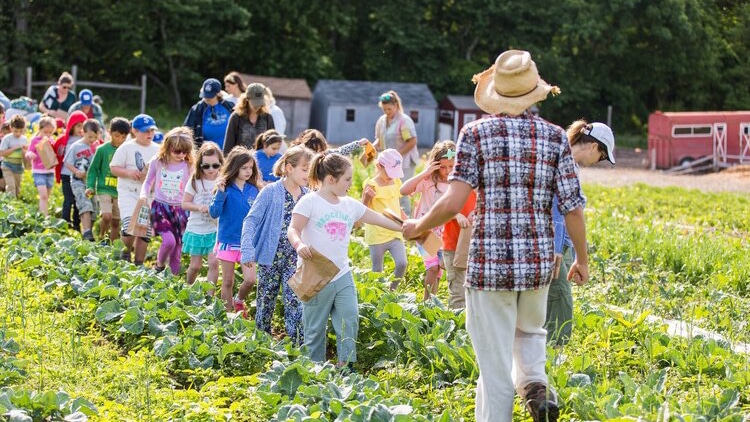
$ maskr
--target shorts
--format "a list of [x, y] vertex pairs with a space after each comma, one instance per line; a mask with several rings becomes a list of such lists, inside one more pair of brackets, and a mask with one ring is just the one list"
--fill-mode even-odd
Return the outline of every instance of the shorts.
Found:
[[442, 260], [442, 250], [438, 250], [437, 254], [434, 256], [429, 256], [422, 246], [418, 244], [417, 247], [421, 256], [422, 256], [424, 264], [426, 269], [429, 269], [436, 266], [441, 266]]
[[[133, 236], [126, 232], [129, 227], [131, 216], [121, 217], [121, 237], [129, 237]], [[140, 237], [144, 242], [149, 243], [153, 234], [153, 229], [150, 223], [146, 236]]]
[[104, 194], [100, 194], [95, 196], [99, 204], [100, 212], [102, 214], [111, 214], [113, 220], [120, 220], [121, 217], [118, 203], [117, 198], [110, 195]]
[[75, 203], [80, 215], [85, 213], [94, 211], [94, 206], [92, 200], [86, 196], [86, 185], [82, 182], [74, 178], [71, 182], [71, 188], [73, 192], [75, 199]]
[[192, 256], [207, 256], [208, 254], [213, 252], [216, 245], [216, 240], [217, 234], [216, 232], [205, 234], [199, 234], [191, 232], [185, 232], [182, 239], [182, 252], [186, 253]]
[[33, 182], [35, 187], [42, 186], [46, 186], [48, 190], [53, 188], [55, 180], [55, 176], [54, 173], [32, 173]]
[[217, 243], [214, 249], [217, 259], [224, 261], [236, 263], [241, 263], [241, 254], [240, 245], [233, 245], [217, 242]]
[[5, 171], [10, 172], [8, 173], [23, 174], [24, 172], [24, 168], [23, 164], [16, 164], [4, 161], [3, 161], [1, 166], [0, 164], [0, 167]]

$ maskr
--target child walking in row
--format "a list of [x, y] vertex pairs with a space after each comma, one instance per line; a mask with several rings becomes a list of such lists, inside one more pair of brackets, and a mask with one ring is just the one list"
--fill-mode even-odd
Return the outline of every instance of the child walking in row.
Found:
[[[448, 178], [454, 166], [455, 150], [455, 144], [449, 140], [436, 143], [431, 151], [424, 170], [404, 183], [401, 189], [401, 194], [406, 195], [421, 194], [419, 202], [414, 210], [414, 218], [420, 218], [427, 213], [437, 200], [448, 189]], [[426, 269], [425, 280], [424, 301], [437, 293], [438, 283], [442, 274], [441, 265], [442, 252], [438, 251], [435, 256], [430, 256], [420, 245], [419, 249]], [[439, 226], [432, 231], [441, 238], [443, 226]]]
[[182, 237], [187, 220], [187, 214], [182, 208], [183, 196], [186, 184], [190, 177], [191, 167], [193, 156], [193, 139], [191, 130], [186, 127], [177, 127], [168, 132], [156, 156], [151, 160], [146, 178], [143, 184], [140, 195], [141, 199], [148, 199], [153, 191], [153, 200], [151, 204], [151, 221], [153, 232], [162, 237], [162, 242], [157, 255], [155, 270], [160, 273], [168, 264], [173, 275], [179, 274], [181, 266]]
[[193, 284], [201, 270], [203, 263], [203, 257], [207, 258], [208, 269], [207, 278], [208, 283], [215, 285], [218, 279], [218, 263], [214, 249], [216, 244], [217, 220], [209, 216], [209, 206], [212, 202], [215, 184], [221, 167], [224, 161], [222, 151], [216, 143], [209, 141], [204, 141], [198, 151], [192, 176], [185, 189], [182, 205], [183, 209], [190, 212], [182, 241], [182, 252], [190, 254], [190, 263], [187, 271], [186, 278], [188, 284]]
[[86, 176], [94, 155], [92, 148], [95, 142], [99, 139], [101, 131], [98, 121], [94, 119], [87, 119], [83, 125], [83, 137], [70, 145], [63, 160], [63, 174], [69, 175], [71, 193], [73, 194], [81, 226], [81, 231], [83, 239], [91, 241], [95, 241], [92, 231], [92, 226], [94, 207], [93, 201], [86, 193]]
[[283, 142], [282, 136], [275, 129], [269, 129], [259, 135], [256, 140], [255, 149], [256, 147], [255, 156], [264, 183], [274, 182], [280, 179], [274, 174], [274, 164], [280, 159], [281, 155], [279, 151]]
[[[402, 156], [397, 150], [389, 148], [381, 152], [378, 156], [376, 164], [376, 172], [375, 177], [365, 180], [362, 196], [363, 204], [374, 211], [381, 214], [387, 209], [399, 213], [402, 219], [406, 218], [400, 207], [400, 197], [401, 179], [404, 175], [402, 168]], [[366, 224], [364, 238], [369, 246], [373, 272], [383, 273], [385, 252], [390, 252], [395, 264], [395, 279], [391, 282], [390, 289], [395, 290], [406, 272], [407, 262], [406, 251], [401, 230], [393, 231], [374, 225]]]
[[25, 134], [27, 122], [24, 117], [20, 115], [16, 115], [9, 120], [11, 133], [4, 136], [0, 142], [0, 157], [3, 157], [2, 164], [3, 175], [6, 181], [6, 192], [18, 198], [20, 195], [20, 188], [24, 170], [24, 156], [28, 146], [28, 141]]
[[68, 149], [77, 141], [83, 137], [83, 123], [87, 120], [87, 116], [81, 111], [75, 111], [68, 118], [64, 135], [57, 139], [54, 146], [54, 149], [58, 159], [58, 164], [55, 169], [57, 182], [61, 182], [63, 195], [62, 213], [62, 217], [70, 226], [76, 230], [80, 230], [80, 223], [79, 212], [75, 204], [75, 196], [73, 193], [71, 185], [71, 173], [64, 166], [64, 159], [67, 154]]
[[38, 150], [38, 146], [41, 141], [47, 142], [50, 146], [54, 144], [54, 133], [56, 129], [56, 122], [54, 118], [47, 116], [43, 116], [39, 121], [39, 130], [37, 134], [31, 141], [26, 156], [31, 161], [32, 169], [32, 177], [38, 193], [39, 201], [39, 209], [42, 215], [47, 216], [49, 199], [54, 183], [54, 166], [47, 168], [43, 163], [40, 152]]
[[244, 301], [255, 284], [256, 277], [255, 268], [241, 265], [243, 280], [236, 298], [233, 298], [235, 264], [242, 262], [240, 253], [242, 223], [259, 191], [260, 174], [253, 153], [245, 147], [239, 146], [233, 148], [226, 158], [226, 162], [222, 169], [221, 175], [216, 183], [216, 191], [209, 209], [210, 216], [218, 219], [218, 233], [215, 251], [221, 267], [222, 277], [221, 297], [225, 302], [226, 310], [241, 312], [246, 317], [247, 313]]
[[352, 184], [352, 163], [345, 157], [335, 153], [321, 153], [313, 159], [310, 172], [310, 184], [320, 189], [303, 196], [294, 208], [291, 222], [288, 232], [288, 239], [302, 260], [312, 258], [312, 247], [333, 262], [339, 269], [338, 273], [313, 299], [303, 303], [304, 341], [312, 360], [321, 362], [326, 360], [327, 323], [330, 315], [337, 340], [338, 366], [352, 365], [356, 360], [356, 346], [358, 330], [358, 308], [357, 297], [348, 257], [350, 233], [354, 224], [358, 222], [377, 225], [395, 231], [400, 229], [400, 225], [382, 215], [378, 214], [364, 206], [361, 202], [347, 196], [348, 191]]
[[271, 334], [271, 323], [280, 287], [282, 291], [286, 334], [291, 338], [294, 344], [301, 345], [304, 339], [302, 327], [302, 304], [288, 284], [297, 267], [297, 253], [289, 242], [286, 234], [292, 218], [292, 212], [299, 199], [307, 193], [307, 186], [310, 164], [313, 157], [313, 152], [303, 146], [294, 146], [286, 151], [276, 163], [274, 169], [274, 174], [281, 179], [264, 187], [254, 202], [243, 224], [242, 237], [242, 258], [243, 266], [251, 267], [257, 263], [257, 274], [258, 278], [256, 324], [259, 329]]
[[122, 117], [116, 117], [111, 120], [109, 129], [111, 140], [97, 148], [87, 175], [87, 196], [94, 196], [99, 204], [101, 218], [99, 232], [99, 238], [107, 244], [119, 239], [120, 221], [121, 217], [118, 204], [117, 185], [117, 178], [111, 173], [110, 164], [116, 151], [124, 142], [131, 130], [130, 123]]

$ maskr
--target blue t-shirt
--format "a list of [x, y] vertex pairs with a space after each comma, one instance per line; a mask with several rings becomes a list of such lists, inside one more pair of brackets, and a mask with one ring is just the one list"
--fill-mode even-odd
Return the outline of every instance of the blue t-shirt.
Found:
[[207, 106], [203, 114], [203, 136], [204, 140], [212, 141], [218, 144], [219, 148], [223, 148], [225, 135], [227, 126], [231, 112], [219, 103], [214, 106]]
[[282, 154], [278, 153], [273, 156], [269, 157], [261, 150], [256, 150], [255, 154], [256, 158], [262, 177], [264, 182], [273, 182], [279, 180], [279, 178], [273, 174], [273, 168], [275, 163], [280, 159], [281, 155]]

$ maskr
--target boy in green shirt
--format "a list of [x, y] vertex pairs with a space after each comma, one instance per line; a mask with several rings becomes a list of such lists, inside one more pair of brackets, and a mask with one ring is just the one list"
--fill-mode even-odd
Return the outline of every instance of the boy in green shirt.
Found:
[[121, 117], [111, 119], [109, 128], [111, 140], [97, 149], [87, 175], [87, 187], [86, 194], [90, 196], [95, 195], [100, 207], [100, 239], [105, 239], [109, 231], [109, 242], [119, 239], [120, 225], [120, 215], [117, 198], [117, 178], [111, 173], [110, 163], [117, 148], [124, 142], [131, 129], [129, 121]]

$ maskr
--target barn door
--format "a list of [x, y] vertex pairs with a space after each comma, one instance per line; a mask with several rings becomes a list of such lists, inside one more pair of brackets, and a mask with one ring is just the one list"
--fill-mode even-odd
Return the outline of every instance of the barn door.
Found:
[[726, 164], [727, 160], [727, 146], [726, 123], [714, 123], [714, 134], [713, 138], [714, 152], [714, 167], [717, 168], [720, 163]]
[[739, 160], [742, 165], [746, 161], [750, 161], [750, 123], [740, 123], [739, 139], [740, 151], [740, 158]]

